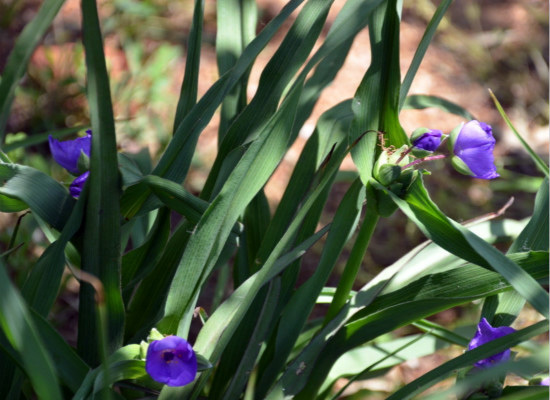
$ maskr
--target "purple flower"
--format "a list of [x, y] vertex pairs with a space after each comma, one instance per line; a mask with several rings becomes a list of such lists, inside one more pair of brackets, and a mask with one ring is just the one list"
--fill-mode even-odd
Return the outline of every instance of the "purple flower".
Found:
[[542, 379], [540, 383], [540, 385], [545, 386], [550, 386], [550, 377], [545, 377], [547, 378]]
[[91, 130], [86, 130], [87, 136], [71, 140], [61, 142], [49, 135], [49, 143], [51, 152], [56, 162], [64, 168], [74, 175], [79, 175], [71, 184], [69, 188], [70, 193], [73, 197], [78, 198], [89, 175], [89, 171], [82, 173], [79, 167], [79, 160], [82, 156], [86, 160], [90, 157], [91, 147]]
[[156, 340], [150, 343], [147, 351], [146, 362], [146, 371], [154, 380], [169, 386], [183, 386], [188, 384], [194, 380], [197, 370], [197, 360], [196, 355], [190, 344], [184, 339], [177, 336], [168, 336], [160, 340]]
[[[470, 342], [467, 350], [471, 350], [498, 338], [502, 337], [515, 332], [513, 328], [506, 326], [493, 328], [485, 318], [482, 318], [478, 325], [476, 333]], [[510, 356], [510, 348], [500, 353], [491, 356], [475, 363], [475, 367], [484, 368], [489, 367], [496, 363], [508, 360]]]
[[430, 153], [435, 151], [439, 146], [441, 142], [441, 138], [443, 134], [440, 130], [424, 128], [420, 128], [415, 130], [411, 136], [412, 145], [416, 149], [423, 150]]
[[78, 175], [82, 173], [78, 167], [78, 160], [83, 152], [89, 158], [91, 149], [91, 130], [86, 131], [88, 136], [61, 142], [50, 135], [49, 138], [49, 143], [51, 152], [56, 162], [64, 168], [74, 175]]
[[88, 178], [89, 174], [89, 170], [81, 175], [74, 179], [69, 188], [69, 191], [72, 197], [78, 198], [79, 197], [85, 182]]
[[456, 129], [451, 134], [451, 140], [453, 144], [453, 150], [454, 156], [452, 161], [455, 168], [460, 172], [481, 179], [493, 179], [499, 177], [494, 164], [494, 159], [493, 152], [495, 145], [495, 139], [492, 134], [492, 129], [490, 125], [480, 122], [476, 120], [472, 120], [462, 126], [460, 130]]

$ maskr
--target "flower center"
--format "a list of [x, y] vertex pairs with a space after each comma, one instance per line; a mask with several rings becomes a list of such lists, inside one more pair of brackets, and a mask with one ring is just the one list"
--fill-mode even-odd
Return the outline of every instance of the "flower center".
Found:
[[175, 354], [173, 352], [169, 351], [163, 353], [163, 357], [164, 361], [169, 362], [173, 360], [175, 356]]

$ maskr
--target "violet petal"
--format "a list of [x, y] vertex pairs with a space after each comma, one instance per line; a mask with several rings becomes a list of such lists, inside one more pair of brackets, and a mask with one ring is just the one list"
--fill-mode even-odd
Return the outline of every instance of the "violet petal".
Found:
[[493, 152], [495, 145], [495, 139], [492, 134], [492, 128], [487, 124], [473, 120], [464, 124], [458, 135], [454, 144], [453, 152], [458, 157], [470, 168], [474, 177], [482, 179], [492, 179], [500, 176], [496, 171]]
[[[493, 328], [485, 318], [482, 318], [478, 325], [476, 333], [468, 345], [468, 350], [471, 350], [498, 338], [515, 332], [515, 329], [508, 326], [497, 327]], [[510, 356], [510, 350], [509, 349], [474, 363], [476, 367], [483, 368], [489, 367], [496, 363], [508, 360]]]
[[78, 159], [83, 151], [89, 158], [91, 149], [91, 133], [87, 131], [87, 136], [61, 142], [50, 135], [49, 138], [49, 142], [50, 150], [56, 162], [71, 173], [75, 175], [81, 174], [78, 168]]

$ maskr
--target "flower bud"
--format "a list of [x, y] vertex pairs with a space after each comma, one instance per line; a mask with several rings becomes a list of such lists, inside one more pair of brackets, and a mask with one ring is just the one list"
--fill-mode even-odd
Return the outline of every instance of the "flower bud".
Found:
[[434, 129], [422, 128], [417, 128], [412, 134], [410, 139], [412, 144], [412, 154], [418, 158], [422, 158], [427, 156], [434, 152], [439, 146], [441, 143], [442, 137], [444, 137], [442, 131]]

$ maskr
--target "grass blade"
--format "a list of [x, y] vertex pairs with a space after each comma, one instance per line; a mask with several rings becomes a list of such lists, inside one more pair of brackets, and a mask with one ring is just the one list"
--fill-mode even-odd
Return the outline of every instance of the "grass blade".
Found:
[[[88, 84], [87, 89], [93, 135], [90, 162], [90, 175], [87, 183], [88, 189], [88, 200], [84, 230], [84, 247], [82, 253], [82, 270], [98, 277], [103, 284], [106, 296], [105, 300], [108, 322], [108, 351], [115, 351], [122, 343], [124, 316], [124, 309], [120, 286], [120, 269], [121, 257], [119, 196], [121, 183], [118, 169], [116, 139], [109, 84], [103, 47], [102, 37], [95, 0], [82, 0], [82, 23]], [[81, 305], [79, 317], [79, 329], [78, 348], [84, 359], [92, 365], [96, 365], [98, 361], [97, 339], [99, 335], [93, 288], [86, 283], [81, 288]]]
[[[251, 102], [231, 125], [219, 147], [217, 156], [201, 194], [202, 198], [209, 199], [213, 193], [213, 189], [228, 154], [240, 146], [255, 139], [262, 128], [276, 111], [285, 90], [306, 59], [320, 34], [333, 0], [311, 0], [306, 3], [279, 47], [262, 72], [257, 92]], [[302, 74], [295, 82], [293, 86], [303, 84], [306, 77]], [[231, 170], [236, 166], [226, 166], [224, 168]]]
[[453, 0], [443, 0], [439, 5], [430, 21], [416, 50], [408, 70], [401, 85], [399, 97], [399, 110], [403, 107], [407, 95], [424, 56], [442, 19]]
[[388, 191], [375, 181], [370, 181], [380, 190], [384, 190], [408, 217], [415, 222], [422, 232], [429, 238], [446, 250], [466, 260], [496, 271], [503, 275], [522, 296], [527, 300], [544, 316], [548, 316], [549, 310], [549, 302], [548, 293], [528, 274], [493, 247], [463, 226], [447, 218], [431, 200], [428, 195], [420, 176], [413, 183], [410, 191], [405, 200]]
[[13, 141], [8, 144], [4, 144], [2, 151], [8, 153], [14, 150], [22, 147], [26, 147], [39, 144], [44, 143], [48, 141], [49, 135], [57, 139], [63, 138], [83, 130], [89, 129], [92, 127], [89, 125], [82, 125], [79, 126], [63, 129], [58, 130], [54, 132], [47, 132], [36, 134], [26, 137], [20, 140]]
[[468, 367], [480, 360], [502, 351], [540, 334], [548, 332], [548, 320], [544, 320], [514, 333], [494, 340], [467, 352], [449, 361], [418, 378], [391, 395], [387, 400], [407, 400], [422, 392], [432, 386], [436, 383], [455, 373], [457, 369]]
[[[508, 250], [507, 254], [511, 254], [531, 250], [538, 250], [549, 251], [549, 195], [548, 178], [545, 178], [536, 196], [533, 214], [529, 221], [525, 227], [514, 241]], [[482, 315], [494, 326], [510, 325], [519, 314], [525, 303], [525, 299], [516, 292], [510, 292], [487, 298], [483, 304]]]
[[202, 33], [204, 13], [204, 0], [196, 0], [194, 8], [193, 19], [189, 35], [187, 47], [187, 55], [185, 65], [185, 73], [176, 110], [173, 131], [175, 132], [184, 118], [196, 103], [197, 97], [200, 66], [200, 54], [202, 38]]
[[534, 162], [537, 167], [545, 176], [547, 179], [549, 176], [549, 167], [535, 152], [523, 138], [513, 125], [503, 109], [497, 98], [490, 89], [489, 92], [497, 109], [504, 120], [509, 127], [523, 146]]
[[[19, 205], [23, 202], [37, 215], [58, 231], [62, 230], [74, 206], [75, 201], [61, 184], [42, 172], [30, 167], [14, 164], [8, 164], [0, 161], [0, 199], [5, 197], [8, 202], [11, 199], [19, 200], [14, 205]], [[1, 211], [7, 211], [5, 208]], [[6, 204], [14, 204], [10, 202]]]
[[[216, 51], [219, 74], [223, 75], [235, 66], [244, 49], [254, 39], [257, 20], [257, 8], [255, 0], [222, 0], [216, 2], [217, 8], [217, 20]], [[240, 80], [239, 84], [227, 95], [222, 104], [218, 140], [221, 144], [229, 126], [240, 112], [244, 109], [247, 103], [247, 84], [250, 67]]]
[[[300, 392], [300, 399], [314, 398], [336, 360], [346, 352], [386, 333], [452, 307], [512, 289], [509, 283], [498, 273], [472, 264], [455, 266], [452, 270], [433, 273], [419, 278], [404, 287], [399, 287], [387, 293], [380, 294], [380, 287], [385, 291], [389, 280], [395, 280], [395, 275], [401, 272], [403, 263], [399, 263], [385, 270], [356, 294], [337, 317], [315, 336], [301, 354], [292, 361], [281, 379], [277, 390], [285, 389], [285, 394], [295, 394]], [[548, 278], [548, 253], [534, 252], [509, 256], [524, 270], [535, 278], [542, 281]], [[303, 362], [308, 366], [297, 378], [296, 371]]]
[[0, 325], [2, 330], [22, 361], [26, 373], [29, 377], [33, 387], [39, 398], [58, 400], [62, 399], [56, 372], [54, 365], [38, 333], [23, 299], [11, 283], [2, 261], [0, 259], [0, 290], [2, 294], [0, 298]]
[[[409, 141], [398, 121], [398, 106], [400, 81], [399, 58], [399, 34], [400, 20], [397, 1], [389, 0], [379, 5], [369, 18], [369, 30], [371, 46], [371, 64], [355, 94], [352, 104], [352, 109], [355, 116], [350, 129], [349, 142], [352, 143], [368, 130], [381, 131], [386, 132], [387, 144], [398, 147]], [[377, 151], [376, 146], [377, 137], [373, 134], [369, 134], [352, 149], [352, 158], [358, 169], [362, 180], [365, 185], [371, 175]]]
[[412, 109], [416, 110], [428, 108], [437, 108], [443, 111], [460, 116], [468, 120], [476, 119], [471, 113], [462, 107], [454, 103], [437, 96], [421, 95], [411, 95], [407, 96], [402, 107], [403, 110]]

